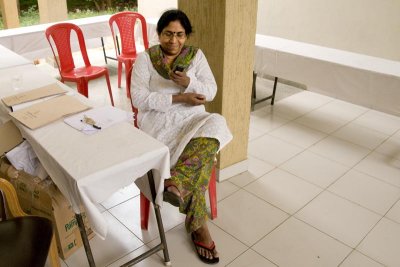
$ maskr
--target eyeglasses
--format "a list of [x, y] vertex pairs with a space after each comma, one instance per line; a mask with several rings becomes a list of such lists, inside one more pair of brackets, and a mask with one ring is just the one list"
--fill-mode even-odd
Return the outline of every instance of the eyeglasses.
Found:
[[184, 32], [175, 32], [169, 31], [165, 31], [161, 33], [163, 34], [162, 35], [167, 38], [170, 39], [172, 39], [175, 35], [177, 39], [184, 39], [186, 37], [186, 33]]

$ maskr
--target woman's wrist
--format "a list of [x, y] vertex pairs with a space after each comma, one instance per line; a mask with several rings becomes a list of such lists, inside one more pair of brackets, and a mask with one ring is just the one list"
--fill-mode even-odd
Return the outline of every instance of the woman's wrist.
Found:
[[184, 97], [182, 93], [178, 93], [180, 94], [176, 94], [172, 95], [172, 103], [175, 103], [184, 102]]

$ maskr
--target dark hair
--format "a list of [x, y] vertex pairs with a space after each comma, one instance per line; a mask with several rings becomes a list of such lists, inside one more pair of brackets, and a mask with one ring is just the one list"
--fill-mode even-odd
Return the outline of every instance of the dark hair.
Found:
[[160, 18], [157, 24], [157, 33], [160, 35], [164, 28], [168, 26], [170, 22], [179, 20], [181, 24], [185, 30], [185, 33], [188, 37], [192, 32], [192, 26], [187, 16], [183, 11], [176, 9], [171, 9], [173, 10], [168, 10], [163, 13]]

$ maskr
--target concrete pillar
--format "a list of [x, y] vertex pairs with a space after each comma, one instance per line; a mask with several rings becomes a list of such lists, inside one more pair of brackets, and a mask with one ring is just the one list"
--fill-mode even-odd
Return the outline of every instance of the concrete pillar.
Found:
[[257, 0], [182, 0], [178, 0], [178, 7], [187, 14], [193, 24], [194, 34], [187, 42], [199, 47], [204, 51], [217, 82], [218, 92], [214, 101], [207, 106], [207, 111], [221, 113], [226, 119], [234, 137], [233, 141], [225, 148], [221, 152], [219, 157], [220, 181], [247, 170], [247, 156], [251, 99], [252, 75], [254, 63], [254, 57], [257, 11]]
[[175, 8], [177, 8], [177, 0], [138, 0], [138, 12], [140, 13], [147, 18], [156, 18], [160, 17], [163, 12], [168, 9]]
[[16, 28], [20, 26], [19, 23], [19, 17], [17, 4], [17, 0], [0, 0], [0, 5], [2, 16], [4, 27], [5, 29], [12, 28]]
[[52, 22], [63, 21], [68, 19], [68, 13], [66, 0], [38, 0], [38, 5], [40, 17], [40, 23], [47, 23]]

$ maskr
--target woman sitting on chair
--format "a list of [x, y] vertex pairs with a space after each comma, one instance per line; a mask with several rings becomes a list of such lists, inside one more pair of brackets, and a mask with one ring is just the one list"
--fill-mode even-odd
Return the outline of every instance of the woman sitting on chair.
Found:
[[179, 207], [180, 212], [186, 214], [185, 226], [192, 239], [201, 260], [207, 263], [216, 263], [220, 260], [207, 226], [208, 217], [205, 198], [205, 192], [208, 188], [209, 181], [214, 160], [216, 153], [233, 138], [222, 115], [205, 112], [204, 104], [208, 101], [212, 101], [216, 94], [217, 88], [215, 80], [204, 54], [200, 49], [184, 44], [192, 32], [192, 25], [185, 13], [179, 10], [169, 10], [162, 15], [157, 24], [157, 30], [160, 44], [151, 47], [144, 52], [138, 55], [133, 69], [131, 97], [132, 103], [138, 110], [138, 125], [140, 129], [154, 137], [168, 146], [170, 150], [171, 160], [171, 178], [165, 181], [164, 200]]

